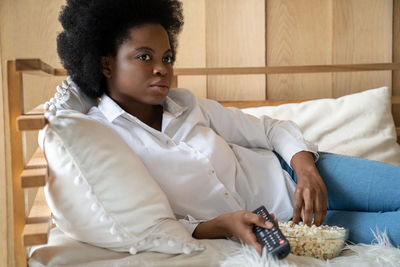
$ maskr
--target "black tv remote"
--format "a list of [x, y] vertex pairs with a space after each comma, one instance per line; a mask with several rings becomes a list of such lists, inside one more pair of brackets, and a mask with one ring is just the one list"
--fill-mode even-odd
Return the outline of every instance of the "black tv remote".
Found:
[[279, 259], [285, 258], [290, 252], [290, 247], [289, 243], [285, 237], [279, 229], [279, 228], [264, 206], [262, 206], [253, 211], [253, 212], [263, 217], [267, 220], [274, 224], [274, 227], [270, 229], [263, 228], [256, 225], [254, 225], [253, 230], [256, 236], [258, 241], [263, 247], [265, 246], [269, 254]]

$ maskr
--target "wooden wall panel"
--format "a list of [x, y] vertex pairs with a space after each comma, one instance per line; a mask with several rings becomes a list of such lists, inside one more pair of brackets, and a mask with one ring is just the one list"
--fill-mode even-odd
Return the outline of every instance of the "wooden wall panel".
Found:
[[[333, 64], [380, 63], [392, 61], [392, 26], [393, 18], [392, 14], [393, 10], [392, 0], [334, 0], [333, 5]], [[384, 71], [380, 72], [346, 73], [339, 73], [333, 74], [334, 97], [364, 90], [372, 87], [376, 87], [386, 85], [391, 86], [391, 71]]]
[[[265, 66], [265, 0], [206, 0], [206, 61], [207, 67], [229, 67], [252, 66]], [[208, 97], [217, 100], [254, 100], [265, 99], [265, 75], [256, 75], [253, 77], [243, 79], [243, 76], [209, 76], [207, 84]]]
[[[303, 65], [322, 65], [331, 63], [332, 39], [332, 0], [267, 0], [267, 36], [266, 40], [267, 56], [267, 65], [272, 66]], [[331, 73], [324, 74], [293, 74], [269, 75], [267, 79], [267, 95], [269, 99], [279, 99], [331, 97]]]
[[[391, 71], [365, 71], [361, 72], [341, 73], [333, 73], [333, 97], [339, 97], [344, 95], [363, 91], [369, 89], [385, 86], [391, 87], [392, 82], [391, 79], [392, 76]], [[357, 63], [356, 61], [352, 63]]]
[[[393, 0], [393, 49], [393, 62], [400, 63], [400, 0]], [[393, 71], [392, 78], [392, 90], [393, 95], [400, 96], [400, 71]], [[400, 105], [393, 105], [393, 114], [396, 125], [400, 127]]]
[[[206, 67], [206, 36], [205, 29], [206, 31], [205, 15], [205, 0], [182, 0], [185, 21], [182, 33], [179, 37], [179, 41], [177, 55], [177, 60], [174, 67]], [[190, 89], [196, 96], [204, 98], [207, 97], [207, 80], [205, 76], [180, 76], [178, 79], [178, 87]]]
[[[0, 266], [8, 266], [7, 243], [7, 209], [6, 172], [6, 167], [5, 138], [4, 134], [5, 126], [3, 106], [4, 106], [3, 95], [2, 76], [0, 75], [0, 138]], [[2, 62], [2, 55], [1, 42], [0, 45], [0, 62]], [[0, 63], [0, 73], [1, 75], [2, 70], [2, 66]], [[0, 30], [0, 41], [2, 38], [2, 33]], [[0, 10], [2, 9], [2, 5], [0, 2]], [[1, 10], [0, 15], [1, 17]]]

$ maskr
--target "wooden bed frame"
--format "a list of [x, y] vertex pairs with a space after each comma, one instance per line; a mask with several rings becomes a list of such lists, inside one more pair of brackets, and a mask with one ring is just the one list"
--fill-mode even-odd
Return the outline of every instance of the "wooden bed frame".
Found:
[[[46, 203], [42, 187], [46, 184], [47, 174], [47, 164], [42, 151], [38, 148], [31, 159], [25, 160], [24, 155], [24, 145], [23, 131], [37, 131], [43, 128], [47, 122], [44, 116], [44, 110], [40, 106], [28, 112], [23, 111], [23, 75], [28, 74], [50, 76], [67, 76], [66, 70], [54, 68], [39, 59], [18, 59], [7, 62], [8, 97], [11, 152], [12, 193], [13, 209], [13, 243], [12, 250], [14, 257], [14, 266], [27, 266], [27, 260], [26, 247], [47, 243], [49, 231], [52, 227], [50, 210]], [[177, 87], [178, 76], [185, 75], [264, 74], [301, 73], [336, 72], [361, 71], [396, 70], [400, 70], [400, 63], [388, 63], [384, 64], [333, 65], [309, 66], [267, 67], [223, 68], [199, 68], [175, 69], [174, 83], [173, 87]], [[305, 100], [266, 100], [264, 101], [248, 101], [220, 102], [226, 106], [235, 106], [241, 108], [268, 105], [277, 105], [287, 103], [300, 102]], [[34, 203], [27, 217], [25, 213], [25, 201], [24, 192], [25, 188], [38, 188]], [[392, 104], [400, 105], [400, 96], [392, 96]], [[396, 127], [399, 142], [400, 127]]]

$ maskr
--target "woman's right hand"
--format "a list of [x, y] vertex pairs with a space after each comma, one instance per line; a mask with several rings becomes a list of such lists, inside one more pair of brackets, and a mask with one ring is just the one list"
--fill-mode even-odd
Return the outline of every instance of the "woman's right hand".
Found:
[[[234, 237], [240, 240], [244, 243], [256, 249], [261, 255], [262, 251], [262, 247], [258, 242], [255, 235], [252, 230], [254, 225], [269, 229], [273, 228], [273, 224], [261, 216], [246, 210], [242, 210], [230, 213], [223, 214], [209, 221], [205, 222], [199, 224], [193, 233], [193, 237], [200, 239], [205, 238], [209, 239], [212, 238], [221, 238], [223, 237], [230, 238]], [[269, 214], [274, 218], [276, 224], [279, 224], [273, 214]]]

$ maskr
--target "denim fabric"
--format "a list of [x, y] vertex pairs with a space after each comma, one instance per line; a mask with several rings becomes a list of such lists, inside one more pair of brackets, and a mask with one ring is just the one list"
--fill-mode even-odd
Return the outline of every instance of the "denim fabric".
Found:
[[[374, 236], [371, 230], [387, 231], [389, 237], [394, 246], [400, 246], [400, 167], [375, 161], [328, 153], [320, 152], [320, 157], [316, 165], [327, 188], [328, 196], [328, 213], [323, 224], [344, 226], [350, 230], [349, 236], [349, 240], [355, 243], [370, 243], [374, 240]], [[297, 182], [297, 178], [292, 168], [277, 154], [283, 169], [287, 171], [292, 177], [295, 182]]]

